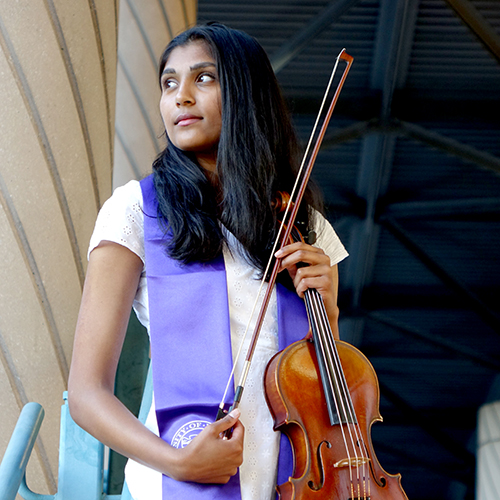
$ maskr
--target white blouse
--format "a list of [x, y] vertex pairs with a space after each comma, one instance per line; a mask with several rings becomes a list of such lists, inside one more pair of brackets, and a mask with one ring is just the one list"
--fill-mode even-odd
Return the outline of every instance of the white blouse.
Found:
[[[279, 450], [279, 433], [273, 431], [273, 422], [265, 401], [263, 386], [263, 373], [268, 362], [278, 349], [277, 304], [274, 290], [261, 332], [245, 387], [245, 395], [240, 404], [241, 420], [245, 428], [244, 461], [240, 468], [241, 500], [274, 499], [277, 471], [277, 458]], [[248, 323], [261, 282], [256, 279], [258, 273], [242, 256], [236, 239], [227, 232], [228, 247], [223, 252], [226, 270], [233, 360], [236, 364], [234, 382], [238, 383], [244, 361], [244, 357], [255, 322], [255, 317]], [[111, 198], [106, 201], [99, 213], [89, 247], [89, 253], [104, 240], [121, 244], [145, 260], [142, 201], [142, 192], [138, 181], [131, 181], [124, 186], [116, 189]], [[134, 500], [162, 500], [162, 482], [160, 473], [129, 459], [125, 472], [127, 485]], [[344, 259], [348, 254], [328, 221], [318, 214], [316, 220], [317, 246], [325, 251], [333, 265]], [[149, 330], [148, 296], [145, 270], [143, 269], [133, 306], [139, 321]], [[153, 403], [145, 425], [158, 435], [153, 395]], [[242, 355], [236, 360], [238, 350], [247, 330], [248, 334], [243, 342]], [[266, 289], [266, 284], [261, 291], [256, 310], [258, 310]]]

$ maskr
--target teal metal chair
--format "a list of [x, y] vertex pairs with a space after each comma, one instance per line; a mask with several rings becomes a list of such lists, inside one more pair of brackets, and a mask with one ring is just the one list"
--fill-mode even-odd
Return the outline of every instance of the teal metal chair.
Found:
[[[58, 491], [53, 495], [44, 495], [35, 493], [26, 485], [25, 470], [44, 416], [44, 410], [40, 404], [32, 402], [25, 405], [21, 413], [0, 466], [0, 500], [15, 500], [17, 493], [26, 500], [132, 500], [126, 484], [121, 494], [108, 496], [108, 467], [105, 467], [105, 454], [104, 445], [78, 426], [70, 416], [67, 400], [67, 392], [62, 395], [64, 402], [61, 409], [60, 440], [58, 480]], [[151, 369], [149, 369], [144, 389], [143, 396], [138, 418], [144, 423], [151, 405], [152, 397], [152, 384]]]

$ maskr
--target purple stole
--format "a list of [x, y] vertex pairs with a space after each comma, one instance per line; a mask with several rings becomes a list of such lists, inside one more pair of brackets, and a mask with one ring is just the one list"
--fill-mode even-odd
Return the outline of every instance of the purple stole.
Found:
[[[204, 427], [215, 420], [219, 404], [232, 368], [232, 357], [226, 275], [222, 254], [210, 262], [181, 265], [167, 255], [165, 246], [166, 236], [157, 219], [157, 204], [152, 175], [141, 181], [143, 198], [145, 251], [150, 323], [152, 369], [155, 405], [160, 437], [177, 448], [186, 446]], [[304, 304], [297, 294], [277, 284], [279, 341], [279, 350], [304, 337], [309, 327]], [[226, 485], [204, 484], [176, 481], [163, 475], [163, 500], [241, 500], [238, 473]], [[288, 439], [282, 435], [278, 471], [278, 484], [286, 482], [292, 473], [293, 457]], [[227, 403], [233, 402], [234, 388], [232, 383]]]

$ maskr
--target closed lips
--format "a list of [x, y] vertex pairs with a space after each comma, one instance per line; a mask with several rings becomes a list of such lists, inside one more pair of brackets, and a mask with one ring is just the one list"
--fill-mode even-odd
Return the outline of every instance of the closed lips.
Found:
[[174, 123], [176, 125], [187, 125], [193, 123], [198, 120], [201, 120], [202, 118], [198, 116], [187, 114], [183, 114], [185, 115], [179, 115], [176, 119]]

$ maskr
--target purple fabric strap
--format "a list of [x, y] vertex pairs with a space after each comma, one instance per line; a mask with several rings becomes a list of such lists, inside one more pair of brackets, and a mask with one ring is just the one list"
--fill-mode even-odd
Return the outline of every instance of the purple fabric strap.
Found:
[[[174, 446], [183, 447], [209, 423], [215, 420], [219, 403], [232, 368], [232, 358], [226, 276], [222, 254], [209, 263], [196, 263], [182, 266], [176, 261], [168, 257], [165, 245], [166, 237], [157, 220], [157, 205], [152, 175], [141, 181], [143, 200], [145, 254], [149, 307], [154, 396], [160, 436]], [[303, 302], [295, 293], [278, 284], [278, 305], [279, 349], [305, 337], [308, 329], [308, 322]], [[206, 485], [175, 481], [163, 475], [163, 499], [218, 500], [241, 500], [239, 478], [236, 474], [227, 485]], [[281, 439], [278, 484], [286, 481], [292, 472], [293, 458], [288, 440], [284, 435]], [[232, 402], [235, 393], [232, 386], [227, 403]]]

